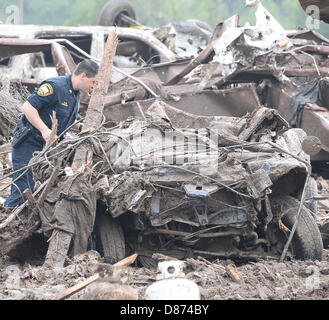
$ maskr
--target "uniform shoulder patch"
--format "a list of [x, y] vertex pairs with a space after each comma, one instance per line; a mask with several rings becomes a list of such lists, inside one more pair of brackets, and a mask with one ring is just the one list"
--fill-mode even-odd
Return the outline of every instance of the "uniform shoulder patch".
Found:
[[53, 94], [53, 88], [51, 84], [49, 83], [45, 83], [41, 85], [38, 90], [37, 93], [40, 96], [45, 97], [50, 95]]

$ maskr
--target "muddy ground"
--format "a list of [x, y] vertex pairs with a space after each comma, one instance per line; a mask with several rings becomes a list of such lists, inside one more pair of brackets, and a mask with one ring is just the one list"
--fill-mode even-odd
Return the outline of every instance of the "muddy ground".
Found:
[[[195, 282], [199, 287], [201, 300], [326, 300], [329, 296], [329, 250], [325, 248], [322, 261], [299, 261], [295, 260], [282, 262], [272, 260], [243, 263], [236, 263], [230, 260], [216, 260], [211, 263], [203, 258], [186, 260], [184, 271], [186, 278]], [[158, 270], [133, 266], [121, 267], [119, 272], [114, 272], [110, 265], [104, 264], [97, 251], [89, 251], [84, 254], [74, 257], [65, 267], [54, 270], [44, 268], [40, 265], [26, 263], [22, 266], [14, 262], [8, 257], [2, 257], [0, 268], [0, 300], [55, 300], [58, 295], [66, 289], [73, 286], [98, 272], [102, 269], [101, 277], [95, 282], [66, 298], [68, 300], [117, 300], [121, 299], [144, 300], [146, 288], [156, 281]], [[104, 273], [104, 265], [108, 271]]]

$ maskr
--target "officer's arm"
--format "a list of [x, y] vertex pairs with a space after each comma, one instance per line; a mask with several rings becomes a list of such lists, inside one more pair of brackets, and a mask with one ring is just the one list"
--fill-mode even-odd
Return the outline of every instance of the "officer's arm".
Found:
[[33, 107], [27, 100], [22, 106], [22, 110], [28, 120], [35, 128], [39, 130], [44, 140], [47, 142], [50, 136], [51, 131], [42, 120], [39, 115], [38, 110]]
[[327, 108], [323, 107], [320, 106], [314, 103], [306, 103], [305, 106], [305, 108], [310, 110], [317, 111], [322, 111], [326, 112], [329, 111]]

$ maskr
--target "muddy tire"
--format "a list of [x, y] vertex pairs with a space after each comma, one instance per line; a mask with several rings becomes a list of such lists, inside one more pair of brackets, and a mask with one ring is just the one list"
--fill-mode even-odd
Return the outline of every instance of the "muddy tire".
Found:
[[[307, 208], [304, 205], [299, 216], [299, 221], [291, 244], [295, 258], [302, 260], [321, 260], [323, 252], [323, 244], [322, 237], [316, 222]], [[295, 222], [300, 202], [296, 199], [292, 197], [287, 196], [279, 199], [274, 199], [271, 201], [273, 213], [276, 214], [281, 213], [282, 217], [281, 219], [284, 225], [291, 230]]]
[[121, 260], [125, 257], [125, 239], [122, 227], [119, 221], [111, 217], [109, 213], [98, 213], [97, 215], [95, 225], [96, 223], [96, 250], [104, 257], [104, 261], [107, 263], [113, 264]]
[[98, 24], [102, 26], [110, 26], [127, 27], [132, 26], [120, 18], [120, 14], [122, 13], [131, 18], [135, 20], [136, 18], [136, 14], [135, 10], [133, 6], [129, 1], [123, 0], [109, 0], [103, 7], [99, 15]]
[[318, 207], [318, 205], [317, 200], [315, 200], [312, 198], [318, 196], [318, 190], [316, 180], [313, 178], [311, 178], [310, 177], [308, 186], [306, 190], [305, 199], [306, 199], [304, 203], [305, 207], [309, 209], [314, 215], [317, 215]]

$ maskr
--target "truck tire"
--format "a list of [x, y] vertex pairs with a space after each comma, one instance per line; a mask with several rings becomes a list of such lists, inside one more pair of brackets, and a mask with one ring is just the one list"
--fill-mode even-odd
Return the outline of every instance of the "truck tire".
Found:
[[105, 4], [101, 10], [98, 21], [98, 24], [102, 26], [109, 26], [128, 27], [132, 24], [128, 24], [120, 18], [120, 14], [122, 13], [131, 18], [135, 20], [136, 18], [136, 14], [135, 10], [133, 6], [129, 1], [125, 0], [110, 0]]
[[96, 227], [96, 250], [104, 257], [104, 261], [107, 263], [113, 264], [121, 260], [125, 257], [125, 239], [122, 227], [119, 221], [115, 219], [108, 213], [104, 213], [98, 212], [97, 214], [95, 223]]
[[[321, 260], [323, 252], [323, 241], [317, 224], [307, 208], [303, 206], [299, 217], [299, 221], [291, 243], [295, 257], [301, 260]], [[271, 203], [273, 214], [282, 214], [281, 219], [284, 225], [291, 230], [296, 220], [297, 215], [300, 202], [296, 199], [290, 196], [286, 196], [279, 199], [272, 199]]]

